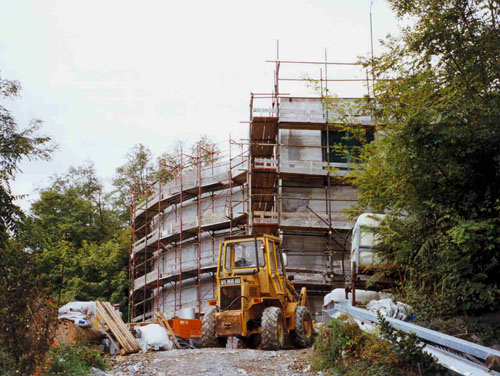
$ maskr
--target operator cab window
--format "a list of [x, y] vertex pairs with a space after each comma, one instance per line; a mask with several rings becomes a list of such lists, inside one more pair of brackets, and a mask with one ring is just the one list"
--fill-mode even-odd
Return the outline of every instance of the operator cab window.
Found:
[[[225, 256], [225, 269], [230, 270], [240, 268], [260, 267], [265, 265], [264, 256], [264, 245], [262, 241], [258, 240], [257, 242], [250, 241], [230, 243], [226, 245]], [[257, 243], [257, 251], [255, 247]]]
[[284, 273], [284, 267], [282, 257], [282, 252], [280, 249], [276, 248], [276, 253], [278, 265], [279, 275], [283, 275]]

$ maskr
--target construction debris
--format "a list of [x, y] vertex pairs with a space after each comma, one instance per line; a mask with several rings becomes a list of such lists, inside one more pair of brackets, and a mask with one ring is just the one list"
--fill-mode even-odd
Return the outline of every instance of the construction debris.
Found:
[[368, 303], [366, 308], [371, 311], [376, 313], [379, 312], [384, 316], [394, 318], [405, 321], [412, 321], [414, 318], [411, 307], [407, 304], [397, 301], [395, 302], [391, 299], [382, 299], [380, 300], [373, 300]]
[[56, 338], [59, 343], [67, 342], [70, 343], [78, 343], [76, 342], [87, 343], [98, 342], [105, 336], [98, 328], [97, 319], [95, 315], [96, 309], [95, 302], [71, 302], [58, 309], [58, 325], [56, 331]]

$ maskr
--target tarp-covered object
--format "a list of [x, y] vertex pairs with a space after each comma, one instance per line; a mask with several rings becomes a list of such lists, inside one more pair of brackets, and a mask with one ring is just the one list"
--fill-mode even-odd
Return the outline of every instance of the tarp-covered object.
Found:
[[160, 350], [171, 350], [173, 346], [170, 340], [167, 332], [165, 328], [160, 325], [156, 324], [150, 324], [143, 326], [136, 326], [135, 329], [138, 337], [137, 340], [141, 347], [143, 352], [145, 352], [149, 349]]
[[58, 319], [67, 319], [73, 321], [77, 325], [84, 327], [92, 327], [92, 320], [96, 321], [96, 311], [97, 311], [95, 302], [70, 302], [58, 309]]

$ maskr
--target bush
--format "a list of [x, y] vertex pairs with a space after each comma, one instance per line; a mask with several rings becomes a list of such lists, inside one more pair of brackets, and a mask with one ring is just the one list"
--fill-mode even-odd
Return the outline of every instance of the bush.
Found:
[[[400, 299], [411, 305], [417, 316], [424, 320], [428, 320], [437, 316], [445, 318], [463, 314], [482, 314], [500, 309], [500, 286], [497, 281], [500, 270], [500, 261], [497, 254], [500, 247], [500, 223], [498, 219], [473, 221], [451, 215], [445, 211], [443, 217], [437, 218], [430, 215], [424, 219], [414, 215], [403, 218], [388, 217], [386, 223], [380, 230], [382, 240], [380, 251], [390, 262], [397, 266], [401, 278], [398, 283]], [[434, 207], [436, 213], [441, 209]]]
[[9, 353], [0, 348], [0, 375], [5, 376], [12, 376], [16, 374], [16, 363], [14, 357]]
[[43, 375], [46, 376], [80, 376], [88, 375], [93, 367], [103, 370], [108, 369], [107, 361], [100, 350], [94, 346], [85, 345], [79, 344], [75, 345], [63, 344], [58, 347], [52, 347], [47, 354]]
[[9, 241], [0, 251], [0, 372], [7, 375], [11, 373], [26, 375], [30, 375], [43, 358], [53, 340], [57, 317], [57, 309], [49, 302], [47, 294], [40, 286], [40, 280], [34, 269], [32, 255], [27, 252], [18, 244], [14, 241]]
[[422, 375], [447, 375], [448, 371], [434, 362], [431, 356], [423, 352], [417, 337], [393, 329], [387, 321], [380, 317], [380, 334], [382, 338], [370, 333], [363, 332], [353, 320], [345, 317], [341, 319], [334, 319], [325, 327], [320, 332], [316, 339], [315, 346], [315, 354], [312, 362], [314, 371], [322, 371], [349, 376], [364, 376], [401, 375], [405, 376]]

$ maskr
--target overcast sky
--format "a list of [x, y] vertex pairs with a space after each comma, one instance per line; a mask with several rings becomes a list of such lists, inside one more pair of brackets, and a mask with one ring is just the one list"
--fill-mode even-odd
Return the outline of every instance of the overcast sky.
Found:
[[[13, 185], [14, 193], [31, 195], [22, 203], [25, 210], [36, 196], [36, 188], [47, 184], [48, 176], [66, 171], [70, 167], [93, 161], [100, 175], [109, 182], [116, 168], [123, 163], [127, 152], [134, 144], [143, 143], [157, 155], [166, 150], [177, 140], [191, 141], [201, 134], [207, 134], [217, 142], [246, 135], [246, 125], [239, 122], [248, 121], [250, 92], [268, 92], [272, 90], [274, 65], [264, 61], [276, 58], [276, 42], [279, 38], [280, 59], [324, 61], [325, 48], [330, 61], [351, 61], [370, 52], [369, 10], [371, 0], [293, 0], [211, 1], [43, 0], [0, 0], [0, 69], [2, 78], [19, 80], [23, 87], [22, 98], [4, 103], [15, 115], [20, 125], [25, 125], [34, 117], [44, 120], [43, 133], [52, 137], [59, 147], [51, 162], [31, 162], [22, 164], [23, 174], [18, 175]], [[397, 33], [397, 21], [386, 4], [380, 0], [373, 5], [373, 28], [375, 41], [390, 33]], [[361, 95], [367, 90], [353, 84], [331, 87], [340, 96]], [[312, 71], [302, 67], [294, 67], [294, 71], [282, 71], [283, 76], [319, 76], [319, 66]], [[348, 76], [364, 77], [362, 72], [352, 72], [330, 67], [329, 78]], [[299, 93], [302, 89], [290, 83], [282, 92]]]

